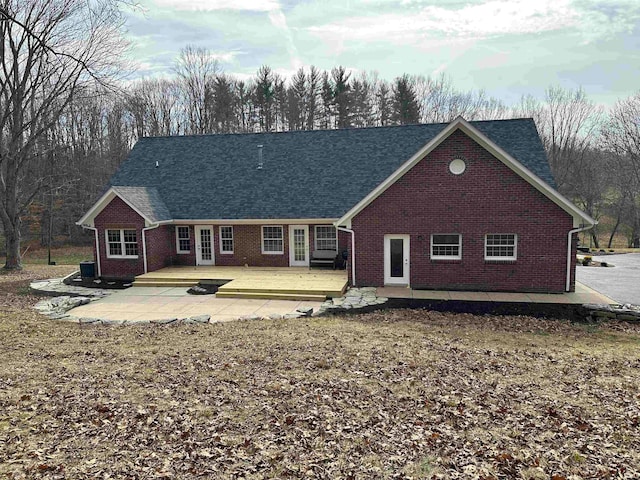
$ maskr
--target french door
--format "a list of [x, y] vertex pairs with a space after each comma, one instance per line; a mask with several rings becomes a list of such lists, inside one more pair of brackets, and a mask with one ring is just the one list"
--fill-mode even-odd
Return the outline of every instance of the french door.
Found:
[[211, 226], [195, 226], [196, 246], [196, 265], [214, 265], [215, 261], [214, 254], [213, 227]]
[[308, 225], [289, 225], [289, 244], [290, 266], [309, 266], [309, 240]]

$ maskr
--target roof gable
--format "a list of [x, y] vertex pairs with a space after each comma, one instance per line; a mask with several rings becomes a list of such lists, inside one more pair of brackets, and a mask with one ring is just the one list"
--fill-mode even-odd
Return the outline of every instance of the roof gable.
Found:
[[[468, 122], [461, 117], [459, 117], [444, 128], [374, 189], [355, 205], [337, 221], [335, 225], [350, 225], [350, 220], [378, 197], [446, 139], [455, 131], [460, 130], [475, 141], [482, 147], [548, 198], [573, 217], [575, 226], [579, 226], [583, 223], [592, 224], [598, 223], [579, 209], [571, 202], [500, 146], [481, 131], [472, 122]], [[537, 164], [529, 164], [535, 169]]]
[[95, 218], [116, 196], [120, 198], [139, 215], [145, 220], [146, 225], [156, 224], [160, 222], [165, 222], [171, 220], [171, 215], [155, 187], [138, 187], [114, 186], [109, 189], [77, 223], [79, 225], [85, 225], [92, 226]]

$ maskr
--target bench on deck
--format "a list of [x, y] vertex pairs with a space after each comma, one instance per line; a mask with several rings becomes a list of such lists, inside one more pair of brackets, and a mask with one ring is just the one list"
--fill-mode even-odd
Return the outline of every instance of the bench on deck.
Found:
[[313, 250], [310, 260], [310, 266], [330, 266], [336, 269], [336, 260], [337, 252], [334, 250]]

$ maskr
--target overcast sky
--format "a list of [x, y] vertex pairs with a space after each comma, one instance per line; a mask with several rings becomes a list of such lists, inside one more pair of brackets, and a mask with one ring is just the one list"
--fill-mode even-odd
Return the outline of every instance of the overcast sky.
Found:
[[301, 66], [328, 69], [340, 65], [355, 71], [377, 71], [380, 77], [390, 80], [404, 73], [436, 76], [444, 71], [461, 90], [482, 89], [510, 105], [528, 93], [541, 97], [546, 87], [553, 84], [573, 88], [582, 86], [594, 101], [608, 106], [640, 89], [640, 0], [236, 0], [138, 0], [142, 8], [129, 12], [127, 24], [132, 45], [131, 56], [139, 68], [137, 77], [171, 76], [171, 68], [181, 48], [189, 44], [207, 48], [215, 54], [225, 72], [246, 78], [252, 76], [263, 63], [287, 77]]

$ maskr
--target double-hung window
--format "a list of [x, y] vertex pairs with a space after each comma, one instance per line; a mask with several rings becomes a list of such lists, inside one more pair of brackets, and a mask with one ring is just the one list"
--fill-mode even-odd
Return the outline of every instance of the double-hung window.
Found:
[[191, 250], [190, 245], [190, 227], [186, 226], [176, 226], [176, 243], [177, 253], [182, 254], [190, 253]]
[[461, 259], [462, 249], [462, 240], [460, 234], [433, 234], [431, 237], [431, 259], [438, 260], [457, 260]]
[[262, 226], [262, 254], [284, 254], [283, 230], [283, 226]]
[[315, 226], [315, 250], [326, 250], [337, 251], [337, 233], [335, 227], [331, 226]]
[[220, 254], [233, 254], [234, 249], [233, 226], [219, 226], [220, 248]]
[[135, 229], [106, 229], [107, 257], [110, 258], [138, 258], [138, 252], [137, 233]]
[[517, 260], [517, 234], [487, 234], [485, 237], [485, 260], [495, 260], [502, 261]]

